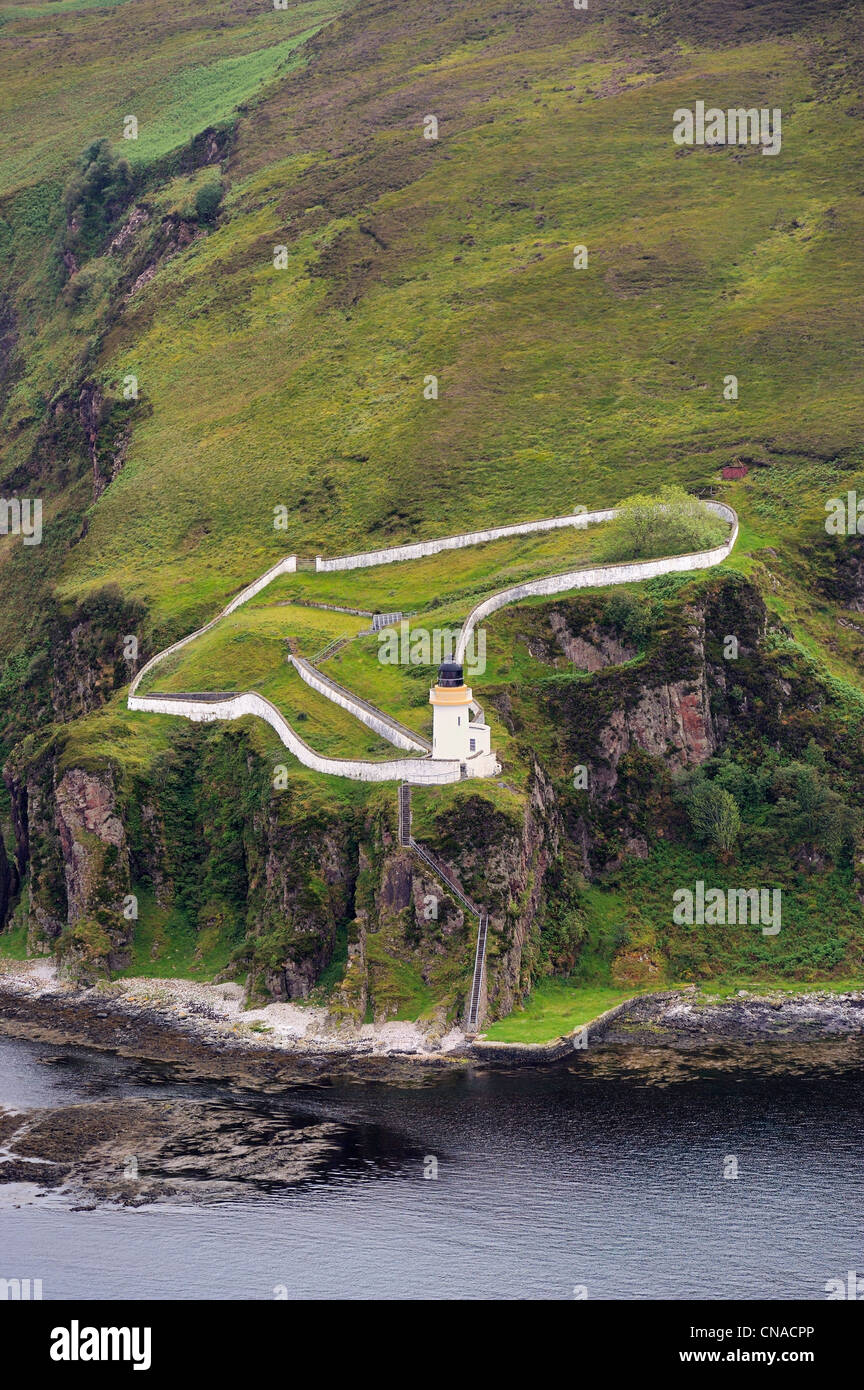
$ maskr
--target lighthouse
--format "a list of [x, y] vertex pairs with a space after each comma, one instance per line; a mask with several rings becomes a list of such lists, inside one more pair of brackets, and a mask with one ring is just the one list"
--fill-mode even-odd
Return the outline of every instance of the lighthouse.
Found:
[[480, 754], [491, 753], [491, 731], [484, 721], [482, 708], [474, 701], [471, 688], [465, 684], [462, 664], [455, 662], [444, 662], [440, 665], [437, 683], [430, 689], [430, 702], [433, 708], [433, 759], [466, 761]]

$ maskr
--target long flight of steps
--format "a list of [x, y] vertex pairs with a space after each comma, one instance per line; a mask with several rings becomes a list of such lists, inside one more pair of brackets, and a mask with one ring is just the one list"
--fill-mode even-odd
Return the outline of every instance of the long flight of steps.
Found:
[[466, 1016], [466, 1032], [475, 1033], [479, 1025], [479, 1016], [484, 972], [488, 923], [488, 913], [470, 900], [429, 852], [411, 836], [411, 787], [409, 783], [400, 783], [398, 806], [399, 844], [415, 852], [445, 887], [448, 893], [457, 899], [479, 922], [472, 981]]

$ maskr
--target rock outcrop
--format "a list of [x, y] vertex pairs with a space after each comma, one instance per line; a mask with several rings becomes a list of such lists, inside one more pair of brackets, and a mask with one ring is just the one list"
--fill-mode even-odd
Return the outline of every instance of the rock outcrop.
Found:
[[604, 629], [597, 623], [591, 623], [583, 635], [573, 635], [560, 611], [553, 610], [549, 616], [549, 626], [557, 638], [565, 658], [576, 668], [590, 672], [597, 671], [611, 665], [619, 665], [634, 658], [638, 654], [635, 645], [623, 642], [616, 634]]
[[54, 790], [54, 815], [62, 852], [66, 885], [67, 923], [73, 928], [90, 919], [105, 919], [106, 932], [111, 939], [109, 966], [118, 968], [131, 936], [131, 921], [123, 928], [122, 900], [130, 891], [129, 851], [124, 826], [117, 811], [116, 794], [110, 768], [98, 774], [74, 768], [66, 772]]
[[66, 1198], [91, 1206], [98, 1202], [137, 1206], [158, 1200], [197, 1202], [240, 1196], [251, 1190], [290, 1186], [318, 1174], [338, 1156], [345, 1130], [334, 1123], [258, 1115], [246, 1108], [231, 1109], [228, 1105], [180, 1100], [125, 1098], [80, 1103], [62, 1108], [11, 1112], [0, 1109], [0, 1135], [5, 1143], [0, 1165], [0, 1183], [30, 1181], [47, 1190], [63, 1185]]
[[288, 1000], [308, 998], [319, 977], [333, 958], [338, 932], [352, 916], [354, 882], [356, 877], [356, 849], [351, 822], [296, 819], [296, 808], [273, 797], [265, 809], [253, 812], [247, 855], [249, 878], [247, 922], [250, 933], [251, 992], [268, 997]]
[[131, 882], [128, 843], [110, 767], [98, 772], [74, 768], [58, 777], [51, 749], [30, 764], [12, 765], [5, 771], [12, 796], [18, 862], [26, 872], [30, 949], [37, 952], [55, 951], [69, 967], [98, 973], [121, 968], [128, 963], [133, 924], [126, 901]]

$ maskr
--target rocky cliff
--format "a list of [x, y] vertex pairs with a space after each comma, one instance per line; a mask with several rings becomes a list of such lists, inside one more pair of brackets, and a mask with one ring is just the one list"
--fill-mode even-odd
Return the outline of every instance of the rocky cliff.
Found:
[[789, 739], [785, 713], [799, 704], [802, 693], [815, 697], [812, 680], [802, 670], [801, 683], [795, 692], [766, 644], [766, 609], [758, 590], [735, 575], [724, 575], [704, 581], [689, 600], [655, 601], [642, 639], [640, 656], [620, 666], [601, 665], [588, 679], [560, 663], [588, 633], [593, 651], [614, 650], [621, 637], [600, 627], [599, 599], [575, 599], [520, 618], [520, 632], [534, 655], [556, 671], [494, 701], [521, 742], [543, 749], [546, 766], [559, 796], [568, 840], [578, 851], [584, 872], [591, 877], [623, 854], [641, 853], [658, 828], [658, 798], [668, 797], [671, 773], [701, 764], [728, 745], [731, 729], [737, 739]]
[[18, 888], [17, 867], [8, 858], [2, 832], [0, 832], [0, 926], [8, 920], [11, 905]]
[[[79, 974], [126, 969], [146, 938], [154, 961], [169, 953], [173, 932], [192, 942], [190, 964], [246, 976], [249, 998], [328, 1001], [334, 1023], [353, 1025], [411, 1015], [442, 1031], [463, 1016], [477, 926], [431, 870], [397, 840], [395, 787], [355, 787], [346, 801], [336, 782], [300, 777], [275, 792], [252, 723], [209, 728], [176, 724], [165, 750], [144, 770], [108, 756], [81, 767], [69, 756], [62, 727], [40, 748], [25, 739], [6, 766], [16, 838], [16, 868], [0, 879], [0, 902], [7, 907], [21, 878], [33, 949], [55, 951]], [[503, 802], [481, 784], [462, 785], [442, 801], [431, 791], [420, 839], [468, 898], [489, 911], [487, 1018], [507, 1014], [543, 972], [572, 969], [586, 941], [583, 884], [683, 833], [670, 779], [730, 746], [775, 744], [797, 754], [815, 730], [826, 740], [825, 691], [811, 669], [773, 648], [759, 590], [734, 575], [721, 575], [651, 600], [641, 629], [583, 597], [509, 615], [536, 666], [534, 680], [489, 689], [489, 701], [512, 733], [509, 764], [521, 780]], [[654, 940], [643, 950], [635, 937], [621, 977], [656, 967]], [[573, 777], [579, 767], [587, 771], [587, 785]]]
[[128, 964], [133, 923], [127, 915], [131, 879], [129, 850], [126, 829], [118, 811], [114, 774], [109, 767], [98, 773], [73, 768], [61, 774], [56, 766], [56, 747], [50, 747], [29, 763], [23, 756], [6, 769], [12, 800], [18, 862], [26, 873], [25, 886], [31, 952], [55, 952], [70, 965], [86, 971], [115, 971]]

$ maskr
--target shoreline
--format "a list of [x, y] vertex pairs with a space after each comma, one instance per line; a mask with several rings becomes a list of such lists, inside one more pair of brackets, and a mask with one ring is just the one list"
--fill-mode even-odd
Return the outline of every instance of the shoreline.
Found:
[[432, 1071], [457, 1066], [455, 1048], [465, 1037], [456, 1029], [426, 1049], [423, 1034], [415, 1025], [396, 1023], [345, 1030], [343, 1035], [320, 1032], [326, 1009], [278, 1003], [242, 1011], [243, 988], [235, 984], [210, 985], [181, 979], [136, 977], [83, 988], [65, 980], [52, 962], [43, 959], [0, 964], [0, 1035], [21, 1037], [40, 1042], [85, 1046], [171, 1066], [194, 1077], [243, 1076], [252, 1083], [265, 1067], [270, 1076], [297, 1082], [355, 1077], [407, 1078], [418, 1073], [418, 1061]]
[[44, 959], [0, 963], [0, 1034], [68, 1045], [79, 1045], [169, 1064], [197, 1075], [258, 1074], [295, 1082], [351, 1078], [401, 1081], [461, 1071], [468, 1067], [525, 1068], [550, 1065], [600, 1050], [669, 1049], [692, 1052], [725, 1046], [832, 1041], [864, 1037], [864, 990], [815, 988], [801, 993], [740, 991], [727, 997], [704, 995], [695, 985], [632, 997], [563, 1036], [545, 1043], [506, 1043], [471, 1037], [455, 1027], [443, 1035], [408, 1022], [327, 1030], [325, 1008], [274, 1002], [259, 1009], [242, 1010], [242, 988], [235, 984], [210, 985], [185, 980], [138, 977], [83, 988], [64, 980], [53, 963]]

